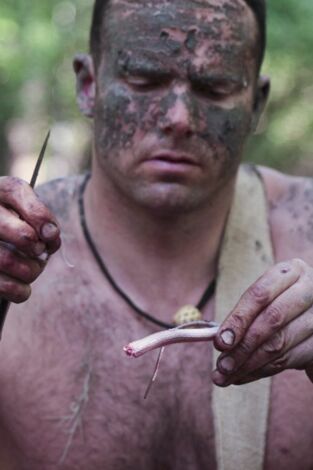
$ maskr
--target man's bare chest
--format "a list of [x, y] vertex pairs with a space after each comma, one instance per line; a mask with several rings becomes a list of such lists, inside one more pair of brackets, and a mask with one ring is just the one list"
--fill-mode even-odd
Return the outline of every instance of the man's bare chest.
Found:
[[[130, 318], [129, 322], [114, 320], [109, 307], [103, 306], [102, 313], [92, 327], [87, 327], [81, 316], [60, 324], [60, 316], [44, 328], [37, 323], [38, 330], [33, 332], [33, 341], [19, 344], [18, 348], [8, 358], [10, 368], [1, 378], [1, 424], [4, 431], [12, 436], [13, 447], [12, 452], [18, 453], [23, 469], [40, 470], [59, 468], [63, 469], [110, 468], [125, 470], [134, 468], [143, 469], [214, 468], [214, 445], [210, 398], [211, 390], [210, 371], [211, 346], [207, 344], [171, 347], [166, 351], [158, 379], [147, 400], [143, 399], [144, 392], [153, 371], [155, 359], [153, 355], [134, 360], [127, 358], [121, 349], [129, 340], [148, 333], [150, 328]], [[43, 337], [39, 339], [40, 329]], [[111, 320], [104, 319], [106, 314]]]
[[[18, 460], [17, 470], [67, 469], [72, 470], [112, 468], [118, 470], [136, 469], [164, 470], [215, 469], [214, 424], [211, 403], [212, 383], [210, 377], [212, 366], [212, 344], [181, 345], [168, 347], [162, 362], [158, 379], [146, 401], [142, 398], [154, 367], [155, 356], [149, 355], [132, 361], [123, 354], [123, 346], [131, 340], [141, 337], [154, 331], [152, 326], [137, 318], [119, 298], [92, 290], [87, 280], [66, 279], [61, 282], [56, 278], [49, 288], [50, 295], [33, 292], [32, 305], [26, 312], [13, 310], [6, 327], [6, 334], [1, 345], [3, 362], [0, 368], [0, 433], [8, 437], [8, 453]], [[277, 463], [285, 459], [287, 470], [290, 459], [306, 468], [311, 456], [313, 428], [310, 413], [311, 388], [294, 378], [285, 382], [293, 385], [288, 387], [279, 378], [273, 390], [269, 421], [267, 450], [267, 469], [277, 468]], [[290, 431], [295, 427], [299, 430], [295, 434]]]

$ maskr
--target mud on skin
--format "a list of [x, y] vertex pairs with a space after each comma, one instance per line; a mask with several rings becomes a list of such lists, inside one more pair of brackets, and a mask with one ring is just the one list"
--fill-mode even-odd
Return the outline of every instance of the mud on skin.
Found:
[[[119, 4], [113, 8], [118, 11], [109, 17], [109, 34], [110, 56], [107, 56], [104, 69], [99, 71], [99, 90], [105, 90], [97, 109], [98, 127], [97, 131], [99, 146], [105, 154], [131, 147], [134, 134], [138, 130], [145, 134], [149, 132], [159, 132], [160, 125], [177, 99], [181, 99], [187, 108], [194, 123], [194, 128], [198, 130], [187, 145], [192, 146], [191, 151], [199, 151], [199, 146], [207, 153], [208, 144], [213, 150], [215, 158], [219, 160], [218, 149], [221, 145], [226, 147], [226, 158], [230, 160], [235, 159], [241, 151], [242, 141], [249, 131], [251, 109], [247, 110], [242, 104], [227, 109], [211, 100], [210, 93], [214, 93], [208, 84], [208, 65], [222, 72], [229, 82], [226, 86], [243, 87], [244, 81], [251, 81], [253, 73], [245, 69], [244, 60], [238, 58], [249, 54], [252, 48], [243, 47], [243, 43], [252, 43], [240, 22], [241, 7], [239, 3], [235, 8], [230, 2], [212, 6], [215, 18], [207, 23], [197, 9], [197, 17], [192, 18], [187, 12], [165, 2], [157, 9], [155, 15], [151, 15], [151, 6], [143, 7], [141, 3], [131, 2], [123, 20], [123, 32], [117, 27], [120, 22]], [[191, 82], [192, 91], [177, 95], [169, 85], [177, 77]], [[206, 48], [207, 66], [195, 67], [191, 59], [197, 59], [197, 51]], [[219, 14], [232, 14], [232, 27], [227, 26], [221, 31], [221, 22]], [[205, 2], [180, 2], [181, 7], [208, 6]], [[144, 85], [132, 85], [132, 77], [142, 77]], [[129, 48], [129, 37], [134, 38]], [[125, 11], [125, 3], [120, 9]]]
[[305, 243], [302, 241], [306, 239], [309, 244], [310, 251], [313, 240], [313, 179], [307, 179], [304, 184], [297, 181], [290, 182], [288, 186], [282, 195], [274, 201], [270, 200], [269, 202], [269, 206], [271, 210], [271, 215], [276, 221], [276, 216], [278, 221], [274, 222], [281, 226], [283, 223], [283, 215], [293, 222], [286, 227], [286, 231], [293, 240], [296, 245], [296, 249], [300, 251], [300, 252], [304, 250]]

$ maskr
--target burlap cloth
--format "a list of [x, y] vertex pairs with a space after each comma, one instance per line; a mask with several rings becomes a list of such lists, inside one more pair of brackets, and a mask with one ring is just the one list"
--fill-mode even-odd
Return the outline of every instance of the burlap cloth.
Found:
[[[266, 200], [263, 185], [256, 171], [251, 167], [242, 167], [239, 171], [234, 200], [229, 217], [223, 241], [219, 263], [216, 297], [216, 321], [221, 323], [238, 301], [242, 293], [261, 275], [273, 264], [273, 256], [267, 214]], [[240, 386], [231, 386], [225, 389], [214, 386], [213, 395], [213, 404], [218, 470], [259, 470], [263, 468], [271, 383], [271, 379], [264, 379], [251, 384]], [[214, 351], [214, 364], [220, 352]]]

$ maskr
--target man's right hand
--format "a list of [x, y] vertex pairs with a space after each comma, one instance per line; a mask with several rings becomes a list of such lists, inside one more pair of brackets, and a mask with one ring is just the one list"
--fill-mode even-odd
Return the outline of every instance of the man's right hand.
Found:
[[49, 210], [39, 199], [29, 184], [20, 179], [12, 177], [0, 177], [0, 297], [16, 303], [26, 301], [30, 295], [31, 291], [30, 285], [42, 272], [46, 264], [47, 257], [57, 251], [61, 244], [59, 227], [55, 218]]

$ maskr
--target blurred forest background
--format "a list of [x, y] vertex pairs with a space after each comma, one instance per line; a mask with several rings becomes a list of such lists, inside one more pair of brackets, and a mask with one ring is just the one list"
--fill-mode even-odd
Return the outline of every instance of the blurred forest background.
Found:
[[[75, 85], [71, 62], [74, 52], [87, 52], [88, 36], [93, 0], [0, 0], [0, 174], [10, 173], [28, 179], [48, 128], [52, 130], [45, 166], [41, 172], [41, 180], [62, 176], [75, 171], [85, 164], [90, 154], [91, 123], [80, 116], [75, 104]], [[272, 92], [269, 106], [256, 134], [251, 140], [246, 151], [247, 159], [297, 174], [313, 174], [313, 76], [313, 0], [268, 0], [268, 49], [263, 71], [272, 77]]]

